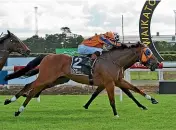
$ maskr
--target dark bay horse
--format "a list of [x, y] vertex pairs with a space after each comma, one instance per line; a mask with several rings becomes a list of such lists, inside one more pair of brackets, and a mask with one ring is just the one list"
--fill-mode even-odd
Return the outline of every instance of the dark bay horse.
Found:
[[[123, 75], [124, 69], [131, 66], [132, 65], [138, 60], [139, 60], [145, 65], [150, 67], [148, 68], [152, 68], [153, 66], [157, 66], [158, 62], [159, 61], [155, 58], [150, 49], [143, 44], [139, 43], [136, 44], [129, 47], [125, 46], [124, 48], [118, 48], [110, 51], [103, 54], [99, 57], [98, 58], [94, 66], [93, 79], [95, 87], [96, 86], [98, 86], [97, 90], [101, 90], [106, 89], [113, 112], [115, 116], [118, 116], [115, 105], [114, 90], [114, 86], [118, 86], [119, 87], [123, 90], [125, 90], [125, 93], [130, 97], [129, 90], [133, 90], [135, 92], [139, 93], [154, 104], [158, 103], [155, 99], [148, 95], [143, 92], [123, 79]], [[21, 106], [17, 112], [15, 112], [15, 116], [18, 116], [24, 109], [31, 99], [32, 98], [37, 94], [43, 90], [55, 84], [58, 84], [62, 82], [61, 78], [65, 78], [73, 80], [77, 82], [85, 84], [89, 84], [89, 80], [88, 76], [77, 75], [71, 74], [71, 69], [72, 57], [62, 54], [51, 54], [46, 56], [45, 56], [41, 62], [39, 68], [39, 74], [37, 79], [31, 83], [26, 85], [23, 89], [12, 98], [10, 99], [11, 100], [7, 99], [4, 103], [6, 105], [17, 100], [19, 97], [23, 95], [23, 93], [28, 91], [28, 95], [22, 106]], [[143, 106], [138, 106], [144, 109], [146, 108]], [[137, 100], [135, 101], [132, 97], [133, 101], [137, 102]], [[150, 53], [150, 55], [147, 54]]]
[[16, 52], [25, 56], [28, 56], [30, 53], [30, 49], [16, 36], [8, 30], [7, 29], [7, 33], [9, 33], [4, 36], [0, 38], [0, 58], [1, 56], [0, 63], [0, 69], [1, 71], [6, 62], [8, 57], [9, 57], [9, 54], [13, 52]]

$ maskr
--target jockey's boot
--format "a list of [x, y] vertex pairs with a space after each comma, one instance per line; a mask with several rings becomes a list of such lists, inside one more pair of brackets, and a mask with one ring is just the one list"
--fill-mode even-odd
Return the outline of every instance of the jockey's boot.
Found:
[[101, 52], [97, 51], [90, 56], [90, 60], [89, 60], [84, 64], [87, 66], [91, 68], [92, 68], [92, 63], [99, 55], [100, 57], [100, 53]]
[[93, 60], [97, 58], [97, 55], [93, 53], [91, 56], [92, 61]]
[[91, 59], [93, 59], [93, 60], [97, 58], [97, 57], [101, 55], [99, 51], [97, 51], [91, 55]]

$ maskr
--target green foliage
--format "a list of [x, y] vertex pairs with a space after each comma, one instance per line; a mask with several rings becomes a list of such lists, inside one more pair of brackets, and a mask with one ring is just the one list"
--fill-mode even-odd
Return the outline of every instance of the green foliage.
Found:
[[176, 54], [176, 51], [161, 51], [158, 53], [163, 54]]
[[63, 33], [71, 33], [71, 32], [70, 28], [66, 27], [61, 27], [62, 34]]
[[168, 43], [165, 41], [158, 41], [154, 42], [154, 43], [158, 51], [160, 52], [163, 51], [161, 52], [166, 51], [176, 51], [176, 44], [174, 43]]
[[[62, 27], [61, 29], [61, 33], [51, 34], [46, 34], [45, 37], [40, 37], [35, 35], [25, 40], [24, 41], [31, 50], [32, 52], [30, 53], [55, 53], [55, 49], [58, 48], [77, 48], [78, 46], [83, 40], [84, 39], [82, 35], [74, 34], [72, 32], [70, 28], [68, 27]], [[155, 42], [154, 42], [157, 49], [163, 58], [167, 61], [176, 61], [176, 56], [172, 54], [176, 54], [176, 44], [172, 43], [168, 43], [164, 41], [157, 41]]]
[[46, 34], [45, 37], [40, 37], [35, 35], [23, 41], [31, 50], [31, 53], [55, 53], [55, 49], [58, 48], [77, 48], [78, 46], [83, 40], [84, 39], [83, 36], [71, 33], [71, 30], [67, 27], [62, 27], [61, 29], [62, 33], [61, 34], [55, 33], [57, 34]]
[[166, 61], [176, 61], [176, 44], [174, 43], [168, 43], [164, 41], [158, 41], [154, 42], [155, 44], [155, 46], [161, 55], [164, 59]]
[[161, 55], [164, 59], [166, 61], [176, 61], [176, 54], [161, 54]]

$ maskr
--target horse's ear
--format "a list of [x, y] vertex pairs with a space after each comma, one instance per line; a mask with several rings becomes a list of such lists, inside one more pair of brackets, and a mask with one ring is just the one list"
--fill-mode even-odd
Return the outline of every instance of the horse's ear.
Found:
[[7, 29], [8, 35], [9, 37], [11, 34], [12, 33], [8, 30]]
[[3, 31], [0, 36], [0, 38], [3, 34]]
[[138, 41], [137, 44], [142, 44], [142, 42], [140, 41]]
[[142, 47], [147, 45], [145, 45], [145, 44], [140, 41], [138, 41], [137, 44]]

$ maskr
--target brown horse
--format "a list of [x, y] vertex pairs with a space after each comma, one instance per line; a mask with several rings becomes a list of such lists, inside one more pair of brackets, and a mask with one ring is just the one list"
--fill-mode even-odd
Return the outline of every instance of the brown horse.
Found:
[[4, 36], [0, 38], [0, 58], [1, 56], [0, 63], [0, 70], [2, 70], [2, 69], [5, 64], [10, 53], [15, 52], [19, 53], [26, 56], [30, 54], [30, 50], [19, 38], [9, 31], [7, 29], [8, 34], [7, 34]]
[[[141, 91], [136, 87], [132, 85], [123, 79], [123, 70], [132, 65], [138, 60], [139, 60], [144, 64], [150, 68], [153, 68], [153, 66], [157, 66], [158, 62], [159, 61], [155, 58], [150, 49], [143, 44], [139, 43], [136, 44], [129, 47], [127, 46], [122, 47], [124, 48], [117, 48], [105, 53], [104, 53], [99, 57], [97, 59], [94, 65], [93, 74], [93, 81], [95, 86], [98, 86], [97, 90], [102, 90], [105, 88], [108, 94], [109, 99], [113, 112], [115, 116], [118, 116], [117, 113], [115, 105], [114, 90], [114, 86], [119, 86], [122, 90], [126, 90], [126, 94], [131, 91], [127, 90], [129, 89], [140, 94], [149, 100], [154, 104], [158, 103], [155, 99]], [[31, 83], [26, 85], [23, 89], [12, 98], [10, 100], [6, 99], [4, 103], [6, 105], [17, 100], [20, 96], [22, 96], [24, 92], [29, 92], [27, 97], [23, 104], [15, 114], [15, 116], [17, 116], [21, 113], [32, 98], [43, 90], [49, 87], [62, 82], [62, 78], [65, 79], [65, 77], [80, 83], [86, 84], [90, 84], [89, 77], [85, 75], [78, 75], [72, 74], [72, 70], [71, 66], [72, 62], [72, 57], [62, 54], [51, 54], [46, 56], [45, 56], [40, 64], [39, 69], [39, 73], [38, 77], [35, 81]], [[139, 106], [145, 109], [145, 107]]]

